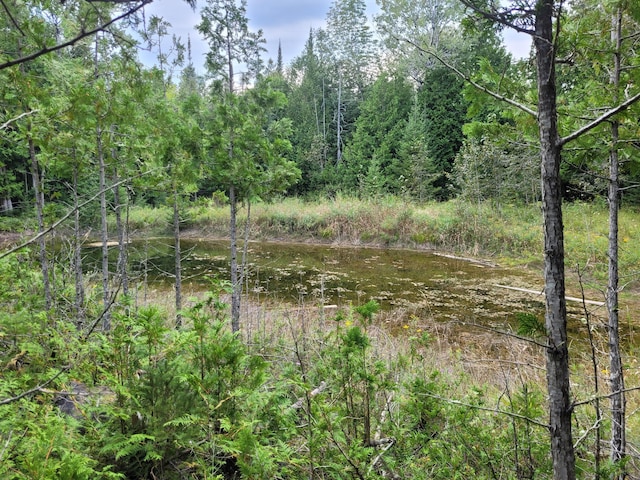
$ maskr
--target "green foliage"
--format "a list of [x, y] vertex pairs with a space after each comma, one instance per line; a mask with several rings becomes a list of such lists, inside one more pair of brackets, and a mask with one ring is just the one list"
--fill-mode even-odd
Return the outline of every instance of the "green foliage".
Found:
[[[161, 475], [166, 479], [190, 477], [228, 478], [301, 479], [312, 475], [329, 479], [350, 478], [387, 478], [394, 473], [420, 479], [427, 472], [430, 478], [494, 478], [497, 471], [505, 478], [548, 477], [551, 471], [545, 429], [526, 421], [545, 422], [545, 396], [539, 386], [525, 383], [496, 392], [461, 374], [455, 378], [434, 369], [430, 362], [438, 343], [426, 332], [409, 340], [409, 349], [388, 352], [389, 339], [372, 320], [379, 307], [375, 300], [338, 313], [330, 330], [274, 342], [258, 338], [246, 344], [230, 330], [224, 298], [229, 293], [229, 284], [213, 281], [209, 293], [193, 300], [184, 311], [181, 330], [170, 329], [166, 313], [156, 306], [137, 307], [124, 301], [114, 312], [111, 332], [88, 337], [60, 321], [52, 329], [46, 315], [37, 314], [42, 302], [24, 263], [5, 259], [2, 275], [15, 275], [24, 280], [0, 291], [10, 313], [31, 312], [14, 322], [9, 315], [0, 316], [2, 364], [16, 357], [17, 370], [4, 370], [0, 391], [1, 401], [54, 377], [62, 364], [72, 366], [40, 393], [0, 406], [0, 439], [5, 447], [0, 468], [3, 478], [150, 478]], [[56, 392], [72, 392], [78, 388], [73, 418], [58, 411]]]
[[[538, 178], [539, 160], [537, 153], [532, 150], [523, 149], [515, 139], [511, 142], [507, 141], [510, 129], [503, 125], [492, 125], [499, 130], [480, 140], [472, 138], [465, 141], [454, 162], [453, 174], [460, 192], [460, 197], [472, 201], [479, 202], [488, 201], [497, 203], [512, 202], [531, 203], [540, 197], [540, 182]], [[467, 125], [471, 130], [474, 125]]]
[[345, 151], [344, 164], [341, 169], [344, 174], [342, 187], [346, 190], [362, 189], [362, 193], [369, 198], [389, 193], [399, 194], [403, 183], [401, 179], [409, 176], [409, 167], [398, 161], [402, 137], [412, 102], [413, 92], [411, 85], [397, 73], [389, 77], [381, 75], [367, 92], [365, 98], [360, 107], [360, 114], [355, 124], [355, 131], [351, 141]]
[[451, 198], [453, 194], [453, 185], [449, 175], [452, 170], [455, 157], [462, 145], [463, 136], [462, 132], [467, 106], [462, 94], [463, 82], [454, 74], [443, 67], [431, 69], [425, 76], [424, 82], [419, 92], [419, 100], [426, 124], [426, 146], [432, 163], [428, 168], [433, 177], [427, 181], [431, 187], [433, 199], [444, 200]]
[[535, 337], [533, 336], [542, 336], [546, 335], [546, 329], [544, 323], [535, 314], [524, 312], [516, 312], [517, 332], [520, 335]]
[[366, 303], [362, 305], [358, 306], [354, 308], [356, 312], [360, 314], [365, 322], [369, 324], [372, 323], [373, 315], [379, 311], [380, 306], [375, 300], [371, 300]]

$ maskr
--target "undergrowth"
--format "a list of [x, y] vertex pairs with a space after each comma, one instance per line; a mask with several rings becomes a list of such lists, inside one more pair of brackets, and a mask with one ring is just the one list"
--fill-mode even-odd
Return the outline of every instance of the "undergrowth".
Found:
[[[0, 286], [0, 299], [5, 307], [0, 314], [0, 361], [3, 366], [0, 390], [0, 478], [260, 479], [505, 478], [551, 478], [541, 349], [529, 342], [438, 322], [406, 311], [401, 324], [391, 329], [397, 313], [380, 311], [374, 300], [340, 310], [310, 306], [246, 305], [239, 334], [230, 332], [225, 282], [213, 282], [208, 292], [188, 300], [180, 330], [173, 327], [173, 315], [155, 298], [122, 297], [114, 307], [110, 331], [90, 331], [95, 320], [77, 328], [61, 297], [51, 311], [43, 311], [42, 287], [26, 253], [0, 261], [0, 276], [18, 279]], [[575, 416], [587, 433], [577, 448], [583, 473], [593, 470], [593, 434], [588, 432], [594, 416], [587, 404]], [[586, 398], [591, 394], [587, 375], [576, 376], [576, 393]], [[88, 302], [86, 315], [100, 319], [100, 303]], [[64, 297], [69, 294], [62, 284], [53, 290]]]
[[[166, 311], [156, 304], [138, 305], [134, 298], [122, 298], [113, 312], [111, 331], [77, 330], [71, 318], [42, 311], [40, 284], [27, 275], [11, 289], [1, 288], [5, 309], [0, 317], [3, 375], [0, 387], [0, 478], [105, 478], [332, 479], [423, 478], [426, 470], [431, 478], [493, 478], [497, 470], [506, 478], [517, 478], [520, 470], [550, 474], [545, 431], [494, 409], [519, 413], [543, 423], [544, 407], [542, 390], [509, 367], [509, 397], [496, 396], [496, 385], [470, 382], [463, 364], [454, 359], [444, 362], [448, 351], [426, 321], [416, 321], [401, 338], [389, 335], [377, 322], [378, 308], [374, 301], [352, 309], [328, 312], [311, 308], [278, 308], [245, 312], [242, 334], [231, 334], [224, 299], [225, 285], [214, 282], [208, 294], [192, 299], [183, 313], [184, 327], [175, 330]], [[28, 268], [13, 258], [1, 262], [3, 276]], [[99, 318], [99, 309], [87, 309]]]

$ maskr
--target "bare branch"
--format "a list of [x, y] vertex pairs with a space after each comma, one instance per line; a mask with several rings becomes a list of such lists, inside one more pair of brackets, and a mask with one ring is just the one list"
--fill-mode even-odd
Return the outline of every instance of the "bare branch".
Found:
[[28, 112], [24, 112], [16, 117], [11, 119], [7, 120], [4, 124], [0, 125], [0, 130], [3, 130], [7, 128], [10, 124], [15, 122], [26, 116], [33, 114], [38, 112], [38, 108]]
[[18, 395], [0, 400], [0, 406], [8, 404], [19, 400], [31, 394], [36, 393], [40, 391], [45, 387], [56, 379], [61, 375], [69, 370], [71, 367], [67, 365], [63, 367], [52, 377], [43, 383], [37, 386]]
[[574, 408], [578, 406], [586, 405], [595, 401], [604, 399], [608, 399], [621, 393], [636, 391], [640, 390], [640, 386], [635, 387], [627, 388], [613, 392], [610, 392], [608, 395], [594, 396], [585, 400], [575, 402], [571, 403]]
[[440, 400], [452, 404], [489, 412], [504, 415], [525, 421], [534, 425], [549, 429], [550, 425], [531, 418], [526, 416], [504, 410], [501, 410], [497, 408], [491, 408], [470, 404], [456, 400], [446, 398], [441, 396], [428, 393], [421, 393], [416, 395], [424, 396]]
[[[525, 293], [529, 293], [537, 295], [543, 295], [545, 290], [534, 290], [516, 287], [497, 284], [493, 284], [496, 287], [516, 291]], [[583, 298], [579, 298], [575, 297], [565, 296], [566, 301], [570, 301], [575, 302], [588, 304], [598, 306], [603, 306], [606, 304], [602, 301], [588, 300]]]
[[516, 101], [504, 96], [485, 87], [472, 80], [470, 76], [462, 72], [446, 61], [434, 51], [423, 47], [415, 42], [406, 38], [398, 37], [393, 34], [391, 34], [396, 40], [405, 42], [412, 45], [420, 51], [434, 57], [443, 65], [475, 88], [491, 96], [496, 99], [504, 102], [514, 107], [519, 109], [532, 116], [536, 117], [538, 112]]
[[628, 108], [639, 100], [640, 100], [640, 92], [639, 92], [618, 106], [609, 110], [599, 117], [571, 134], [559, 140], [559, 146], [562, 146], [569, 142], [578, 138], [612, 117]]
[[43, 55], [60, 50], [73, 45], [81, 40], [94, 34], [100, 31], [106, 30], [108, 27], [122, 19], [134, 13], [152, 2], [154, 0], [144, 0], [138, 5], [131, 8], [122, 14], [95, 28], [90, 30], [86, 30], [82, 29], [79, 34], [67, 41], [50, 47], [45, 47], [40, 50], [16, 59], [0, 64], [0, 70], [1, 70], [33, 60]]
[[581, 443], [586, 439], [591, 432], [595, 430], [597, 431], [600, 427], [602, 423], [602, 418], [597, 418], [593, 425], [589, 428], [584, 431], [580, 438], [578, 438], [574, 444], [574, 448], [578, 448]]
[[13, 24], [23, 37], [25, 37], [26, 36], [24, 32], [16, 21], [12, 14], [11, 13], [4, 0], [1, 0], [2, 6], [9, 18]]
[[[307, 398], [312, 398], [317, 395], [321, 393], [326, 389], [327, 385], [326, 381], [322, 381], [319, 386], [309, 392]], [[305, 400], [305, 397], [300, 397], [290, 408], [295, 409], [301, 409]]]
[[457, 321], [452, 323], [454, 323], [465, 326], [469, 326], [480, 329], [485, 330], [502, 335], [526, 342], [542, 348], [549, 348], [549, 345], [542, 343], [531, 338], [519, 335], [514, 333], [496, 329], [496, 328], [472, 322]]

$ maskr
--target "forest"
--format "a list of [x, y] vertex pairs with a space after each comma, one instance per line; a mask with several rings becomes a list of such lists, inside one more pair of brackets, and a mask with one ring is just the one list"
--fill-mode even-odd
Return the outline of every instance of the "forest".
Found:
[[[198, 11], [201, 19], [192, 35], [208, 43], [204, 73], [194, 65], [190, 39], [173, 35], [171, 19], [144, 13], [151, 0], [0, 0], [0, 478], [13, 479], [402, 479], [623, 479], [640, 477], [640, 383], [634, 339], [638, 269], [637, 235], [640, 198], [640, 4], [633, 0], [377, 0], [378, 14], [368, 19], [365, 0], [332, 0], [323, 28], [310, 28], [304, 49], [285, 65], [280, 47], [276, 59], [266, 57], [264, 32], [250, 29], [246, 0], [174, 0], [177, 8]], [[513, 312], [513, 328], [463, 331], [438, 321], [437, 310], [383, 311], [373, 298], [348, 306], [257, 304], [247, 296], [247, 246], [258, 229], [277, 238], [329, 242], [348, 237], [351, 243], [442, 250], [453, 255], [493, 257], [536, 268], [544, 287], [543, 314]], [[220, 224], [229, 243], [229, 275], [210, 278], [206, 291], [190, 292], [183, 276], [184, 236]], [[147, 280], [131, 274], [128, 256], [132, 240], [159, 234], [172, 240], [171, 288], [147, 294]], [[514, 59], [502, 40], [507, 29], [531, 36], [532, 47], [527, 58]], [[580, 312], [568, 320], [566, 291], [578, 292]], [[97, 244], [99, 265], [91, 270], [86, 263], [86, 246]], [[590, 229], [576, 235], [574, 226], [583, 223]], [[598, 237], [597, 249], [584, 238]]]

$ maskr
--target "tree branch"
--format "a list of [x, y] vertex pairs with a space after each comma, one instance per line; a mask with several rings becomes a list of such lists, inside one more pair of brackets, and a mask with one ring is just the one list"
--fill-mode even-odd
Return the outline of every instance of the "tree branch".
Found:
[[502, 101], [514, 107], [519, 109], [536, 118], [538, 112], [522, 104], [491, 90], [486, 87], [479, 84], [473, 80], [466, 74], [462, 72], [446, 61], [434, 51], [425, 48], [413, 41], [403, 37], [398, 37], [392, 33], [391, 34], [397, 41], [403, 41], [413, 46], [422, 52], [432, 56], [448, 69], [450, 70], [478, 90], [500, 101]]
[[610, 118], [623, 111], [635, 103], [640, 99], [640, 92], [639, 92], [618, 106], [609, 110], [599, 117], [571, 134], [559, 140], [559, 146], [561, 147], [571, 141], [576, 139], [596, 127]]
[[0, 130], [3, 130], [7, 128], [11, 123], [15, 122], [28, 115], [30, 115], [38, 112], [38, 108], [28, 112], [24, 112], [16, 117], [11, 119], [7, 120], [4, 124], [0, 125]]
[[440, 400], [452, 404], [466, 407], [488, 412], [500, 414], [525, 421], [532, 424], [548, 429], [550, 428], [550, 425], [536, 420], [529, 417], [512, 412], [495, 408], [482, 407], [482, 406], [470, 404], [456, 400], [449, 399], [441, 396], [428, 393], [421, 393], [416, 395], [424, 396]]
[[122, 19], [134, 13], [152, 2], [154, 0], [144, 0], [138, 5], [131, 8], [122, 14], [95, 28], [90, 30], [84, 30], [84, 27], [79, 34], [67, 41], [50, 47], [45, 47], [40, 50], [16, 59], [0, 64], [0, 70], [1, 70], [33, 60], [43, 55], [60, 50], [69, 46], [71, 46], [83, 39], [103, 30]]
[[71, 368], [69, 365], [63, 367], [52, 377], [43, 383], [33, 388], [13, 397], [6, 398], [0, 401], [0, 406], [8, 404], [19, 400], [31, 394], [36, 393], [40, 391], [45, 387]]
[[512, 29], [518, 32], [527, 34], [533, 36], [535, 35], [535, 31], [518, 25], [516, 23], [509, 19], [509, 11], [514, 19], [523, 18], [527, 15], [531, 16], [534, 12], [523, 10], [519, 15], [513, 14], [514, 9], [502, 12], [497, 11], [489, 12], [480, 8], [469, 0], [460, 0], [461, 3], [468, 8], [482, 17], [486, 19]]
[[573, 402], [572, 405], [573, 408], [591, 403], [598, 400], [608, 399], [619, 394], [629, 392], [640, 390], [640, 386], [636, 386], [638, 387], [633, 387], [627, 388], [613, 392], [608, 393], [610, 394], [598, 396], [594, 396], [588, 399], [577, 402]]
[[549, 345], [539, 342], [533, 339], [510, 332], [505, 331], [496, 329], [492, 327], [471, 322], [459, 321], [454, 321], [453, 323], [465, 326], [469, 326], [485, 330], [502, 335], [526, 342], [545, 349], [549, 348]]
[[26, 36], [24, 32], [16, 21], [12, 14], [11, 13], [4, 0], [1, 0], [2, 6], [9, 18], [13, 24], [23, 37], [25, 37]]

